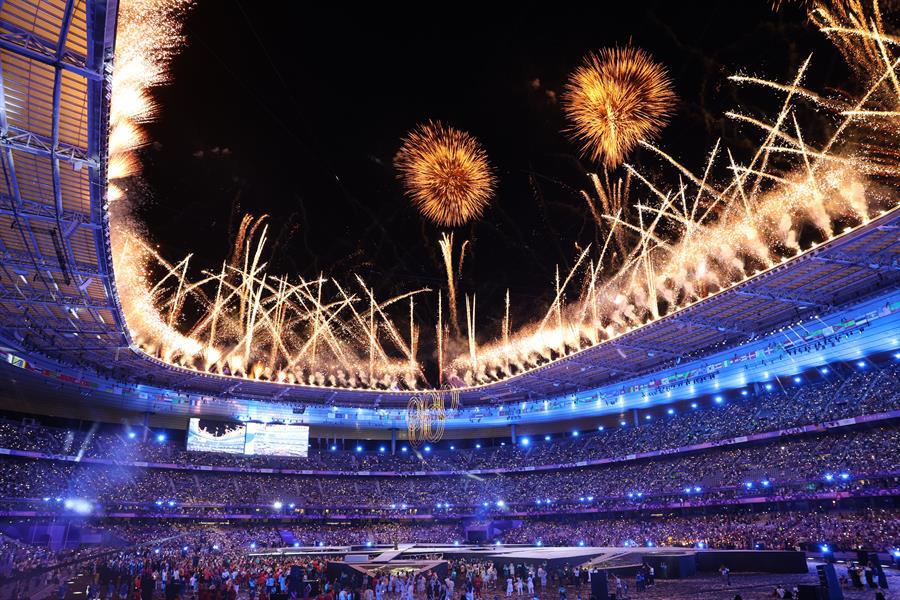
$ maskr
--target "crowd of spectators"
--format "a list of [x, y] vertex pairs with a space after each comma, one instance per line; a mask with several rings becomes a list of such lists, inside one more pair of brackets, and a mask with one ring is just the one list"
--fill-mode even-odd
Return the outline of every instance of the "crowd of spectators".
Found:
[[0, 496], [6, 506], [25, 498], [49, 509], [69, 498], [85, 499], [108, 508], [141, 505], [152, 511], [177, 510], [189, 511], [196, 505], [206, 510], [229, 507], [243, 507], [269, 514], [279, 502], [278, 512], [309, 512], [315, 509], [371, 509], [398, 514], [428, 512], [459, 515], [462, 508], [481, 513], [572, 511], [584, 508], [616, 510], [676, 502], [693, 505], [699, 502], [715, 503], [753, 495], [777, 499], [811, 497], [819, 492], [833, 490], [864, 495], [900, 488], [900, 426], [888, 424], [865, 429], [838, 429], [812, 436], [790, 437], [761, 443], [721, 447], [702, 451], [572, 469], [480, 475], [377, 477], [325, 476], [196, 471], [7, 457], [0, 459]]
[[900, 548], [900, 510], [870, 509], [852, 512], [774, 512], [683, 517], [672, 515], [635, 519], [526, 520], [521, 527], [512, 529], [500, 537], [504, 543], [518, 543], [572, 546], [677, 546], [728, 549], [799, 549], [819, 552], [823, 544], [835, 551], [865, 549], [888, 553]]
[[849, 417], [900, 409], [900, 363], [878, 368], [848, 370], [841, 375], [837, 366], [816, 380], [806, 380], [796, 383], [790, 379], [730, 394], [724, 403], [707, 402], [696, 409], [681, 410], [672, 415], [660, 414], [650, 421], [642, 420], [638, 426], [625, 417], [625, 425], [541, 443], [537, 440], [527, 446], [510, 443], [481, 448], [437, 449], [428, 453], [407, 448], [407, 452], [355, 452], [356, 443], [350, 442], [348, 450], [331, 451], [332, 443], [323, 443], [321, 449], [312, 449], [308, 458], [248, 456], [206, 452], [189, 452], [184, 449], [184, 440], [167, 439], [163, 444], [152, 437], [144, 441], [144, 430], [129, 429], [134, 438], [121, 429], [115, 431], [93, 428], [81, 430], [48, 427], [30, 422], [0, 421], [0, 447], [4, 448], [109, 459], [246, 468], [277, 468], [343, 471], [376, 470], [384, 471], [505, 469], [514, 470], [539, 465], [571, 464], [579, 461], [656, 450], [676, 448], [756, 433], [837, 420]]

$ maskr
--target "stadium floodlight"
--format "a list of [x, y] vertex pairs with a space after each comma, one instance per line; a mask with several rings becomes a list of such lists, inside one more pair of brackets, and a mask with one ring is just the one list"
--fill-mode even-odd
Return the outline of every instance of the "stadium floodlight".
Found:
[[72, 498], [64, 500], [64, 508], [65, 508], [81, 515], [86, 515], [92, 512], [93, 507], [88, 501], [78, 498]]
[[283, 503], [280, 501], [275, 501], [272, 505], [275, 510], [281, 510], [283, 507]]

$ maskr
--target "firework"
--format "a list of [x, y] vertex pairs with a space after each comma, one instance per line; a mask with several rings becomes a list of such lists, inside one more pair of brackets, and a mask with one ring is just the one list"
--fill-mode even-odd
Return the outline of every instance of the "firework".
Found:
[[568, 134], [580, 145], [581, 153], [610, 167], [620, 164], [628, 153], [641, 141], [654, 137], [664, 126], [673, 110], [675, 95], [665, 69], [640, 48], [603, 48], [597, 53], [590, 53], [569, 78], [563, 98], [563, 107], [570, 124]]
[[417, 127], [404, 138], [401, 148], [395, 158], [395, 164], [405, 192], [422, 215], [441, 226], [456, 227], [480, 217], [493, 196], [495, 184], [495, 177], [485, 152], [477, 140], [467, 133], [432, 121]]
[[[876, 6], [868, 13], [857, 0], [832, 8], [816, 7], [815, 20], [853, 66], [859, 93], [823, 96], [801, 87], [808, 59], [789, 83], [742, 75], [731, 78], [738, 84], [760, 86], [783, 97], [781, 108], [770, 120], [730, 112], [725, 115], [761, 137], [754, 153], [736, 157], [717, 142], [697, 174], [645, 139], [662, 125], [674, 99], [663, 71], [638, 49], [613, 50], [590, 56], [571, 81], [567, 109], [579, 108], [585, 123], [584, 150], [609, 164], [639, 143], [660, 165], [648, 174], [625, 164], [622, 178], [603, 170], [582, 195], [604, 238], [582, 250], [568, 273], [557, 271], [547, 293], [552, 299], [542, 319], [511, 331], [508, 292], [498, 341], [478, 343], [475, 294], [465, 296], [465, 332], [457, 322], [457, 288], [468, 242], [464, 242], [455, 261], [452, 235], [443, 235], [439, 242], [447, 284], [447, 306], [438, 290], [436, 337], [437, 381], [478, 385], [516, 375], [610, 339], [731, 286], [802, 251], [799, 231], [815, 229], [821, 242], [834, 236], [836, 226], [865, 223], [877, 210], [896, 206], [896, 179], [900, 172], [900, 89], [896, 51], [900, 39], [885, 32]], [[271, 275], [262, 257], [267, 235], [266, 218], [244, 218], [233, 249], [219, 269], [196, 276], [189, 271], [190, 256], [170, 264], [137, 232], [126, 208], [132, 202], [114, 202], [111, 238], [120, 301], [135, 344], [148, 353], [180, 367], [219, 374], [296, 384], [347, 388], [398, 389], [429, 385], [418, 362], [420, 330], [413, 300], [419, 289], [382, 300], [358, 275], [348, 288], [323, 274], [312, 280]], [[123, 2], [113, 89], [109, 178], [132, 177], [140, 167], [133, 152], [144, 140], [141, 123], [155, 113], [146, 89], [165, 79], [165, 63], [180, 35], [174, 15], [185, 1], [130, 0]], [[474, 137], [431, 122], [410, 133], [396, 159], [406, 189], [423, 214], [441, 224], [460, 224], [480, 215], [492, 193], [495, 177]], [[662, 84], [652, 95], [658, 106], [645, 123], [599, 116], [588, 107], [621, 105], [623, 94], [644, 97], [621, 81]], [[441, 395], [420, 394], [409, 406], [410, 440], [439, 438], [446, 404]], [[809, 106], [833, 120], [834, 128], [802, 130], [795, 115]], [[127, 185], [110, 185], [108, 198], [128, 197]], [[401, 327], [388, 315], [401, 306]], [[589, 127], [592, 113], [600, 130]]]

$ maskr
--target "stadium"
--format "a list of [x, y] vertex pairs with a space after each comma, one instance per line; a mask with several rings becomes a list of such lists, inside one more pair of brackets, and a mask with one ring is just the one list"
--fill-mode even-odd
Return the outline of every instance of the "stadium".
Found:
[[564, 8], [530, 4], [505, 16], [447, 14], [444, 22], [392, 8], [346, 16], [335, 6], [317, 15], [286, 6], [284, 19], [262, 3], [167, 0], [3, 0], [0, 11], [0, 598], [417, 600], [692, 598], [900, 598], [900, 569], [900, 12], [894, 3], [839, 0], [709, 8], [645, 2], [619, 7]]

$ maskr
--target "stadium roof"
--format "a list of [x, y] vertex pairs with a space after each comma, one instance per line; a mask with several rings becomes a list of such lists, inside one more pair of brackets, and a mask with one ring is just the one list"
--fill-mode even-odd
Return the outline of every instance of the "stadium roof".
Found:
[[[411, 391], [348, 389], [281, 384], [203, 373], [163, 363], [133, 347], [115, 291], [106, 206], [106, 162], [110, 77], [117, 2], [113, 0], [7, 0], [0, 5], [0, 139], [3, 175], [0, 185], [0, 334], [8, 344], [79, 369], [86, 367], [124, 382], [145, 383], [204, 394], [270, 398], [302, 404], [327, 403], [372, 406], [405, 406]], [[588, 389], [662, 369], [683, 358], [694, 358], [748, 341], [811, 314], [828, 314], [900, 284], [900, 211], [896, 210], [735, 286], [620, 337], [509, 379], [460, 390], [465, 405], [551, 396]]]

